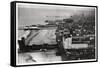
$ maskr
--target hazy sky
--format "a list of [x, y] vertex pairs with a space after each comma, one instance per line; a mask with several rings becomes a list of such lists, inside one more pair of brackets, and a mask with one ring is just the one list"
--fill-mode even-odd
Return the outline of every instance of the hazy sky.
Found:
[[54, 16], [60, 16], [64, 18], [68, 18], [73, 15], [75, 14], [79, 14], [77, 15], [84, 13], [84, 14], [88, 14], [95, 9], [92, 7], [93, 8], [89, 7], [82, 7], [70, 6], [66, 6], [52, 5], [43, 5], [37, 4], [39, 5], [35, 4], [20, 4], [22, 3], [18, 4], [18, 23], [19, 25], [17, 26], [23, 26], [35, 24], [45, 24], [45, 22], [43, 21], [50, 19], [54, 19]]

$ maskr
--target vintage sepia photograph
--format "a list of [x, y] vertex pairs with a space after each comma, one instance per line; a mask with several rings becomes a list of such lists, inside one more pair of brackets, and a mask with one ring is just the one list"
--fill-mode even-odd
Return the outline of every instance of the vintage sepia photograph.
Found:
[[88, 6], [70, 5], [51, 4], [39, 3], [22, 3], [18, 2], [17, 4], [16, 2], [16, 65], [27, 65], [34, 64], [32, 65], [40, 64], [44, 64], [63, 63], [78, 62], [91, 61], [96, 61], [97, 59], [97, 7], [95, 6]]

